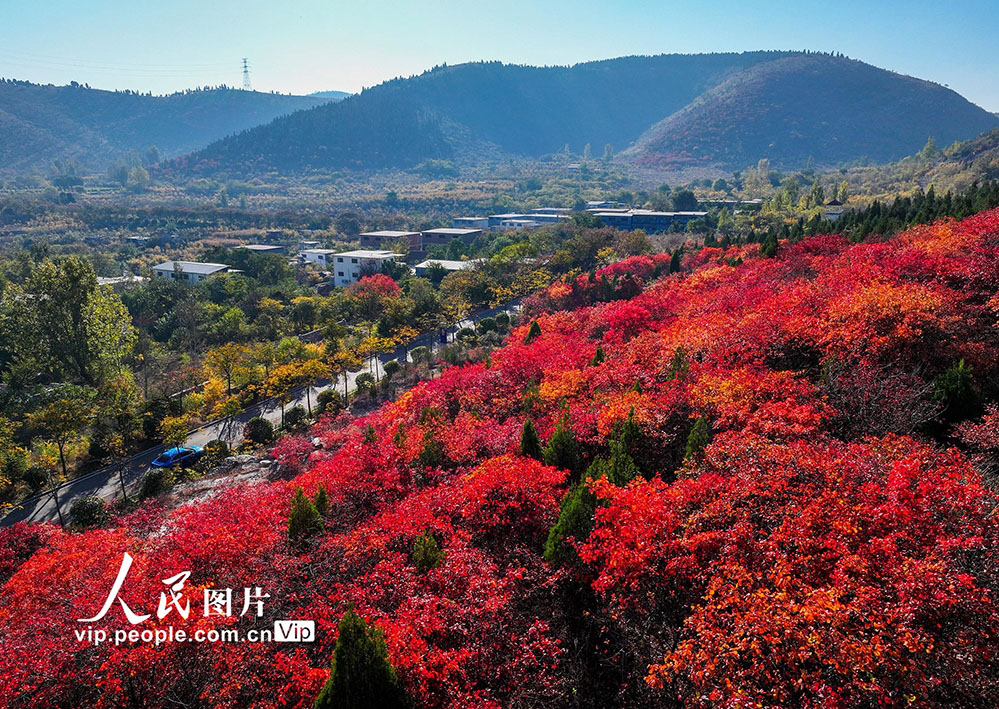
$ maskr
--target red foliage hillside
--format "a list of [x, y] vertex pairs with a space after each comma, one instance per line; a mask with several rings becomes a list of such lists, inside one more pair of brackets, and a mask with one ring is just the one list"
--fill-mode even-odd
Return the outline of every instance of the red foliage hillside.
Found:
[[[999, 703], [999, 580], [996, 499], [999, 209], [966, 220], [915, 228], [887, 240], [855, 245], [829, 235], [782, 247], [775, 259], [760, 258], [757, 245], [689, 254], [682, 273], [666, 277], [668, 258], [637, 257], [551, 287], [528, 300], [526, 313], [542, 334], [529, 338], [526, 323], [485, 363], [451, 368], [360, 421], [324, 420], [312, 430], [327, 445], [292, 482], [230, 489], [209, 501], [181, 508], [156, 525], [141, 515], [114, 528], [84, 532], [4, 530], [0, 600], [0, 706], [310, 706], [327, 677], [339, 620], [350, 607], [381, 630], [403, 689], [420, 707], [607, 706], [993, 707]], [[267, 628], [277, 619], [315, 619], [318, 638], [311, 644], [249, 643], [86, 644], [72, 634], [104, 601], [125, 550], [136, 559], [121, 596], [133, 608], [152, 613], [166, 577], [190, 569], [191, 617], [146, 620], [148, 627]], [[588, 538], [570, 542], [578, 556], [554, 569], [542, 553], [564, 496], [579, 474], [519, 456], [521, 428], [530, 417], [545, 444], [565, 417], [578, 444], [583, 465], [626, 454], [638, 472], [628, 483], [608, 475], [586, 482], [597, 506]], [[201, 589], [258, 587], [269, 593], [262, 618], [201, 617]], [[304, 544], [288, 543], [288, 515], [294, 487], [312, 496], [321, 484], [329, 494], [323, 532]], [[443, 554], [432, 565], [416, 560], [415, 544], [432, 536]], [[130, 628], [117, 605], [99, 625], [110, 630]]]

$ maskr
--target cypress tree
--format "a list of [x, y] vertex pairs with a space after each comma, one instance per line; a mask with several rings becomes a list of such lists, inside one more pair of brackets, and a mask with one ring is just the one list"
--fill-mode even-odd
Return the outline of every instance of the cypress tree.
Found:
[[304, 494], [302, 488], [298, 486], [294, 494], [289, 515], [288, 530], [289, 539], [294, 543], [300, 543], [322, 531], [323, 527], [322, 519], [314, 504]]
[[431, 531], [426, 530], [414, 542], [410, 557], [411, 561], [419, 573], [425, 573], [431, 569], [440, 566], [444, 559], [446, 554], [441, 548], [436, 538]]
[[945, 421], [953, 423], [961, 421], [979, 414], [981, 410], [981, 403], [979, 395], [976, 389], [972, 369], [962, 360], [956, 364], [950, 367], [935, 379], [932, 399], [941, 406], [941, 415]]
[[[545, 545], [544, 558], [553, 567], [559, 567], [575, 559], [576, 553], [569, 539], [582, 540], [589, 536], [592, 527], [593, 517], [597, 504], [596, 497], [587, 489], [587, 480], [581, 480], [572, 485], [561, 501], [559, 518], [549, 532]], [[591, 468], [596, 475], [600, 476], [598, 461]], [[591, 478], [589, 473], [587, 479]]]
[[579, 471], [581, 460], [580, 448], [570, 427], [568, 417], [568, 412], [565, 412], [557, 425], [556, 429], [544, 450], [544, 462], [548, 465], [561, 469], [567, 470], [575, 474]]
[[348, 610], [340, 621], [338, 637], [332, 660], [332, 670], [329, 678], [314, 702], [315, 709], [400, 709], [408, 705], [394, 669], [389, 661], [387, 649], [382, 633], [376, 628], [371, 628], [354, 610]]
[[524, 344], [529, 344], [542, 334], [540, 327], [537, 321], [533, 321], [525, 338]]
[[313, 505], [320, 516], [325, 515], [329, 509], [328, 496], [325, 487], [320, 483], [317, 488], [316, 492], [313, 499]]
[[590, 362], [590, 366], [597, 366], [605, 361], [605, 354], [602, 345], [598, 344], [594, 355]]
[[706, 417], [701, 416], [696, 421], [688, 437], [685, 456], [685, 460], [690, 461], [699, 456], [710, 442], [710, 429]]
[[668, 372], [667, 379], [671, 381], [677, 380], [683, 378], [689, 370], [689, 363], [687, 359], [686, 354], [682, 347], [678, 346], [675, 350]]
[[428, 429], [424, 435], [424, 447], [420, 454], [419, 459], [420, 465], [426, 468], [439, 468], [443, 466], [446, 461], [443, 447], [434, 435], [433, 431]]
[[531, 419], [525, 419], [522, 429], [522, 433], [520, 443], [520, 452], [522, 456], [532, 458], [540, 461], [544, 461], [544, 455], [539, 437]]

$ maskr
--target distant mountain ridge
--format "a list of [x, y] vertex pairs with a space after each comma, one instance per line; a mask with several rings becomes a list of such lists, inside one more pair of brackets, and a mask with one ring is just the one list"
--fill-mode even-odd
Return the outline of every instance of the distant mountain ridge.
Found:
[[163, 96], [92, 89], [76, 84], [64, 86], [40, 85], [22, 81], [0, 80], [0, 172], [13, 172], [47, 166], [53, 160], [75, 159], [87, 170], [101, 170], [127, 151], [142, 151], [155, 144], [164, 156], [170, 157], [195, 150], [223, 137], [298, 110], [323, 105], [335, 97], [308, 97], [235, 90], [226, 88], [195, 90]]
[[559, 152], [566, 144], [577, 155], [588, 144], [593, 157], [600, 157], [608, 144], [626, 160], [653, 167], [715, 166], [733, 170], [767, 156], [775, 166], [800, 167], [811, 157], [820, 164], [834, 165], [862, 159], [894, 160], [917, 151], [931, 134], [941, 141], [966, 139], [999, 125], [998, 118], [942, 86], [897, 74], [840, 56], [807, 52], [762, 51], [733, 54], [634, 56], [567, 66], [535, 67], [486, 62], [437, 67], [412, 78], [394, 79], [333, 104], [299, 112], [221, 140], [172, 164], [175, 169], [245, 173], [261, 170], [298, 170], [408, 168], [430, 158], [474, 162], [517, 156], [535, 158]]
[[997, 118], [944, 86], [880, 69], [859, 61], [836, 56], [811, 54], [787, 57], [748, 68], [709, 91], [688, 106], [648, 130], [626, 154], [645, 165], [675, 166], [712, 164], [735, 170], [765, 157], [776, 167], [797, 168], [811, 159], [820, 164], [831, 165], [866, 158], [877, 163], [896, 160], [919, 149], [931, 135], [942, 145], [980, 134], [998, 125]]

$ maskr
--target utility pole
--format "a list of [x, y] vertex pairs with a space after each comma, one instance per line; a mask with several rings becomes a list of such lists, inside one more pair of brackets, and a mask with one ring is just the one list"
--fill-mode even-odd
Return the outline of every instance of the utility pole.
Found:
[[242, 61], [243, 83], [243, 90], [252, 91], [248, 63], [248, 59], [243, 57]]

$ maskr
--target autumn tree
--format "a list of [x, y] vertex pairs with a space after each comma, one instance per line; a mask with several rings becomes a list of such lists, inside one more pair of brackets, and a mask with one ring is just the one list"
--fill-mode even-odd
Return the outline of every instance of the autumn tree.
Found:
[[209, 351], [204, 357], [204, 365], [211, 373], [226, 381], [226, 394], [231, 397], [233, 379], [236, 374], [246, 363], [250, 353], [246, 347], [232, 343], [227, 343]]
[[56, 265], [47, 260], [33, 268], [23, 286], [9, 282], [5, 284], [0, 301], [0, 329], [16, 364], [53, 377], [65, 376], [92, 386], [98, 386], [103, 379], [119, 371], [136, 340], [136, 335], [127, 310], [117, 295], [108, 287], [99, 287], [92, 265], [74, 255]]

